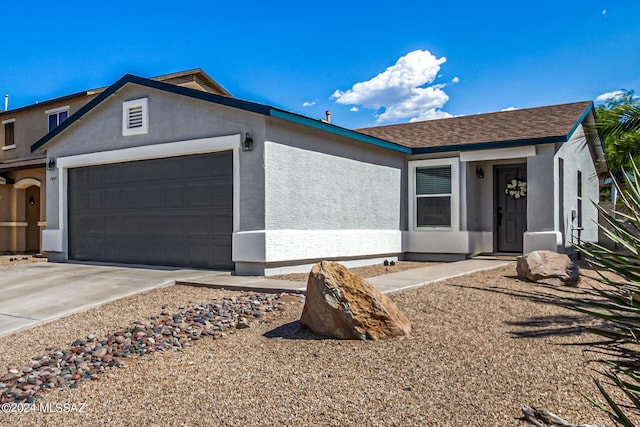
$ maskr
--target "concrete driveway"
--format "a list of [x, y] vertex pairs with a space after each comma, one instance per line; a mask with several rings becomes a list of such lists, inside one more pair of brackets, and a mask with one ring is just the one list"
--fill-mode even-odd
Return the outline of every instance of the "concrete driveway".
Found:
[[78, 312], [121, 298], [160, 287], [173, 284], [177, 281], [192, 281], [203, 275], [209, 276], [213, 274], [229, 275], [229, 272], [219, 272], [179, 269], [175, 268], [98, 265], [67, 263], [37, 263], [18, 265], [0, 268], [0, 336], [8, 334]]

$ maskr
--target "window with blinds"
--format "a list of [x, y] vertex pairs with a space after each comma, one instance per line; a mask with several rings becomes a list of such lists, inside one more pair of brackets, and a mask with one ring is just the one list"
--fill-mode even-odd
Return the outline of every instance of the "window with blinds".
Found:
[[416, 223], [417, 227], [451, 227], [452, 223], [451, 218], [452, 179], [451, 174], [451, 165], [444, 166], [422, 167], [417, 167], [415, 175], [416, 217]]

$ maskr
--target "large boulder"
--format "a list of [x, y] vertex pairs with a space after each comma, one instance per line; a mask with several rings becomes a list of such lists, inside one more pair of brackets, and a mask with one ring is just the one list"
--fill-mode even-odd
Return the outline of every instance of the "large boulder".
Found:
[[390, 298], [383, 294], [374, 286], [342, 265], [334, 262], [323, 261], [313, 266], [308, 280], [305, 304], [300, 323], [319, 335], [341, 339], [367, 339], [376, 340], [408, 335], [411, 329], [409, 321]]
[[566, 255], [547, 250], [538, 250], [518, 258], [516, 269], [519, 278], [523, 280], [527, 280], [535, 282], [556, 285], [576, 286], [580, 280], [579, 271], [579, 266]]

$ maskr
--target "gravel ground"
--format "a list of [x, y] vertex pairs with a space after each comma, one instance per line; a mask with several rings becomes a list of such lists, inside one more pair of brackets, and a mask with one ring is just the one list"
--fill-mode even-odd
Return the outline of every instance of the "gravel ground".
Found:
[[21, 264], [32, 263], [47, 262], [47, 258], [43, 257], [38, 257], [31, 255], [0, 255], [0, 268], [3, 267], [16, 265]]
[[[530, 294], [549, 290], [513, 279], [515, 266], [478, 273], [391, 296], [413, 323], [413, 336], [380, 342], [319, 340], [298, 326], [302, 305], [297, 296], [289, 299], [286, 312], [272, 314], [268, 324], [252, 323], [252, 328], [240, 330], [219, 340], [199, 340], [179, 353], [173, 351], [128, 359], [128, 367], [114, 370], [97, 381], [83, 383], [77, 388], [46, 392], [39, 403], [84, 405], [83, 412], [57, 413], [0, 414], [0, 425], [143, 425], [156, 426], [189, 425], [353, 425], [520, 426], [529, 425], [517, 420], [522, 404], [546, 409], [575, 423], [605, 423], [608, 419], [581, 396], [581, 392], [597, 396], [580, 346], [560, 346], [594, 338], [579, 331], [587, 319]], [[216, 300], [232, 292], [183, 286], [172, 286], [137, 295], [0, 339], [0, 367], [24, 364], [50, 346], [68, 347], [71, 342], [90, 333], [103, 335], [132, 321], [159, 314], [162, 304], [174, 311], [184, 304]]]

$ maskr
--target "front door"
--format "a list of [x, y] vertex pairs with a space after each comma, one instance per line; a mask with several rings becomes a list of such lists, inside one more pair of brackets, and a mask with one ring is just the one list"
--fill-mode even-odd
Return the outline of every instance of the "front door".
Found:
[[27, 223], [25, 239], [25, 251], [31, 253], [39, 252], [40, 244], [40, 232], [38, 224], [40, 217], [40, 188], [34, 185], [29, 187], [25, 191], [25, 217]]
[[494, 170], [495, 193], [494, 230], [494, 246], [497, 252], [510, 252], [523, 253], [523, 235], [526, 230], [527, 216], [526, 177], [527, 177], [526, 164], [496, 166]]

